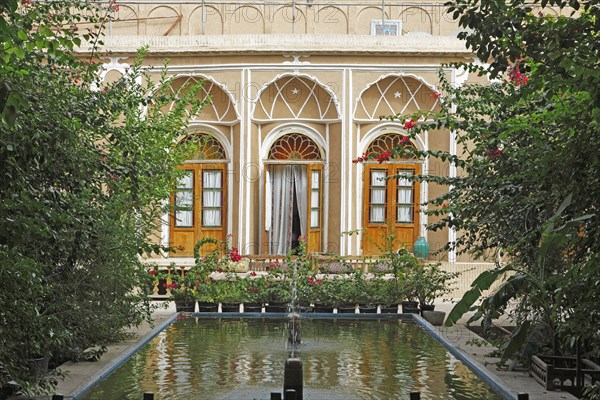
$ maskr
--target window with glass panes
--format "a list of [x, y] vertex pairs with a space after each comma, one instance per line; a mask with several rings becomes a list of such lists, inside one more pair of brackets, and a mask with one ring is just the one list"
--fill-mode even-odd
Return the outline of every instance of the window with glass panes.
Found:
[[[226, 238], [226, 200], [227, 196], [226, 185], [226, 158], [224, 150], [219, 141], [205, 133], [189, 137], [199, 146], [191, 159], [183, 163], [179, 168], [183, 170], [183, 174], [176, 184], [172, 198], [173, 211], [170, 226], [170, 244], [174, 250], [171, 256], [193, 256], [194, 245], [202, 238], [213, 238], [223, 242]], [[201, 254], [210, 252], [209, 246], [203, 246]]]

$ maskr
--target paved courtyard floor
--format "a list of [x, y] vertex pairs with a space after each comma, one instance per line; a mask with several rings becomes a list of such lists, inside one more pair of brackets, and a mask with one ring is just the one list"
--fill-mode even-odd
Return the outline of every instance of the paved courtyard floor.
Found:
[[[481, 346], [474, 345], [471, 340], [479, 337], [465, 327], [462, 322], [452, 327], [438, 327], [434, 328], [444, 339], [454, 345], [458, 351], [470, 356], [477, 368], [484, 369], [507, 391], [511, 393], [516, 397], [517, 393], [528, 393], [531, 400], [572, 400], [577, 398], [568, 393], [547, 391], [525, 372], [509, 371], [497, 368], [496, 363], [499, 359], [488, 355], [495, 349], [491, 345]], [[106, 375], [106, 371], [109, 371], [120, 358], [130, 353], [145, 336], [152, 334], [152, 330], [173, 316], [175, 312], [172, 302], [167, 308], [159, 309], [153, 312], [154, 327], [148, 324], [144, 324], [134, 331], [131, 338], [123, 342], [109, 346], [107, 351], [98, 362], [90, 362], [66, 363], [61, 368], [69, 373], [67, 378], [58, 385], [57, 392], [65, 396], [65, 399], [72, 399], [92, 382]], [[437, 304], [436, 309], [448, 312], [451, 308], [451, 304], [447, 303]]]

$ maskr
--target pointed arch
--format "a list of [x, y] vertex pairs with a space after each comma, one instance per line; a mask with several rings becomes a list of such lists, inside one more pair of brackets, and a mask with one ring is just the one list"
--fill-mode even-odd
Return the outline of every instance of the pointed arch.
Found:
[[[174, 93], [185, 84], [203, 82], [202, 87], [197, 95], [200, 99], [204, 99], [210, 96], [211, 101], [196, 115], [191, 118], [191, 122], [197, 122], [216, 123], [224, 125], [235, 125], [239, 120], [239, 115], [236, 103], [233, 96], [226, 87], [225, 85], [219, 83], [208, 75], [196, 74], [192, 75], [176, 75], [170, 82], [170, 90]], [[175, 104], [175, 101], [170, 105], [171, 109]]]
[[315, 77], [301, 74], [281, 74], [263, 86], [257, 95], [252, 112], [252, 119], [257, 122], [270, 122], [274, 120], [302, 120], [331, 122], [340, 120], [341, 116], [337, 107], [338, 101], [334, 92]]
[[370, 122], [379, 121], [381, 117], [388, 117], [394, 115], [416, 112], [420, 110], [429, 111], [438, 111], [442, 101], [434, 85], [430, 84], [420, 77], [413, 74], [388, 74], [382, 76], [362, 90], [356, 100], [354, 115], [354, 120], [360, 122]]

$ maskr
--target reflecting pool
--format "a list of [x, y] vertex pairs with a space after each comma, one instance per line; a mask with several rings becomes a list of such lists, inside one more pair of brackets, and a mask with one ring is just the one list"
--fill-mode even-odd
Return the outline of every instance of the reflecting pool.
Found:
[[[286, 319], [251, 318], [229, 319], [189, 317], [174, 322], [120, 367], [107, 379], [99, 383], [85, 399], [90, 400], [141, 400], [143, 392], [154, 392], [157, 400], [230, 400], [270, 399], [270, 392], [281, 392], [283, 385], [283, 366], [288, 355]], [[302, 342], [299, 348], [304, 370], [304, 399], [311, 400], [408, 399], [410, 392], [419, 391], [424, 399], [502, 399], [432, 337], [415, 324], [397, 319], [377, 319], [363, 320], [318, 318], [301, 320]]]

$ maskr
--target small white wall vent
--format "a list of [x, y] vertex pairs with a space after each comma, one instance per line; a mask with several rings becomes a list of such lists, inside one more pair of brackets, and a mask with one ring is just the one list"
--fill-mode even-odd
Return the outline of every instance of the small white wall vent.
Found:
[[375, 35], [400, 36], [402, 31], [402, 20], [372, 20], [371, 24], [370, 35]]

